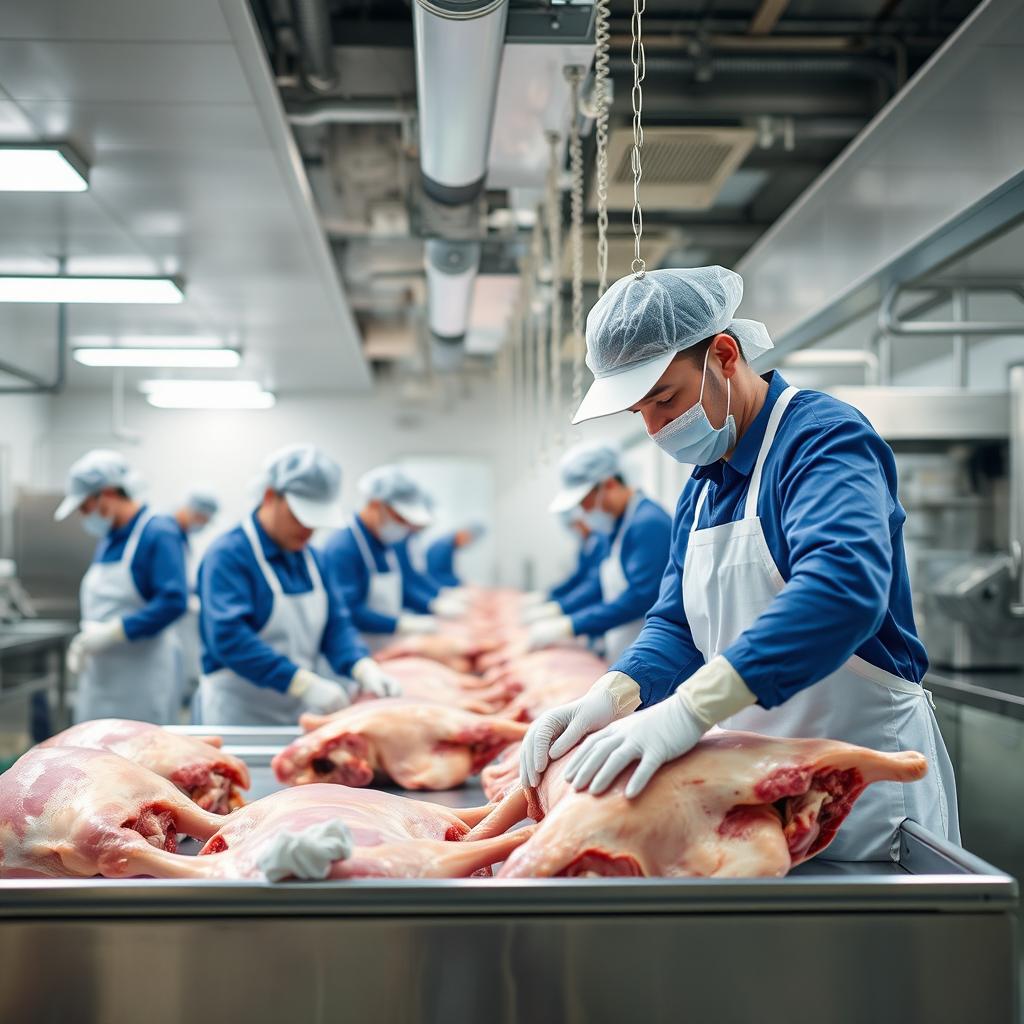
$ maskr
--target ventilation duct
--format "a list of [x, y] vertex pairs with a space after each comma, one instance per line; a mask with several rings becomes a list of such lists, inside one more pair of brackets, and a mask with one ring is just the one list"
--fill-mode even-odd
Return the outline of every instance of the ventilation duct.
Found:
[[430, 239], [425, 244], [425, 258], [427, 285], [428, 322], [432, 338], [431, 352], [437, 368], [447, 370], [456, 368], [460, 363], [475, 281], [480, 263], [481, 247], [478, 242], [452, 242], [439, 239]]

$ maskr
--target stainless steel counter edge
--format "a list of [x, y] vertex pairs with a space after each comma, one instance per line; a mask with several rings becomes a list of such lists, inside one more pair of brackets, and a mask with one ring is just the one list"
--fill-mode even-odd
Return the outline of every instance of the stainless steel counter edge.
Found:
[[[970, 673], [939, 670], [927, 672], [923, 685], [937, 697], [959, 704], [968, 705], [990, 712], [1024, 720], [1024, 673], [992, 673], [978, 672]], [[1011, 682], [1016, 684], [1012, 690], [1006, 685]]]
[[652, 879], [623, 881], [608, 879], [486, 881], [482, 880], [360, 880], [326, 883], [284, 883], [201, 881], [86, 880], [6, 881], [0, 887], [0, 918], [295, 916], [418, 916], [667, 914], [817, 912], [990, 912], [1017, 906], [1017, 884], [1010, 876], [903, 875], [894, 877], [747, 879]]

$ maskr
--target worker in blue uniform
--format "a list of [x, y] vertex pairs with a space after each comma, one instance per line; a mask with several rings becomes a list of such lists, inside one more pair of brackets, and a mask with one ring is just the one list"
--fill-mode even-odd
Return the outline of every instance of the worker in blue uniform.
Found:
[[604, 442], [582, 442], [565, 453], [560, 465], [562, 487], [551, 504], [551, 512], [562, 513], [578, 507], [588, 528], [606, 539], [596, 579], [578, 606], [570, 611], [556, 601], [545, 607], [552, 613], [533, 622], [528, 628], [527, 647], [532, 650], [576, 636], [602, 637], [607, 658], [616, 659], [639, 633], [645, 614], [657, 599], [659, 584], [668, 559], [671, 519], [659, 505], [625, 482], [617, 446]]
[[562, 614], [570, 614], [589, 604], [593, 604], [600, 596], [600, 583], [599, 568], [606, 551], [606, 535], [591, 530], [585, 520], [583, 510], [577, 506], [557, 514], [558, 521], [578, 540], [577, 560], [573, 571], [564, 579], [545, 592], [532, 592], [524, 595], [521, 619], [524, 625]]
[[[352, 623], [343, 595], [327, 580], [321, 557], [309, 546], [315, 529], [334, 527], [340, 522], [340, 468], [314, 445], [300, 444], [277, 451], [266, 463], [261, 480], [262, 495], [258, 507], [235, 528], [216, 539], [199, 565], [200, 623], [204, 667], [199, 690], [199, 718], [203, 725], [294, 724], [303, 710], [328, 713], [345, 708], [357, 693], [388, 697], [398, 692], [397, 683], [371, 658]], [[321, 663], [338, 677], [352, 679], [349, 686], [320, 672]]]
[[911, 784], [878, 782], [861, 795], [828, 852], [842, 861], [899, 858], [898, 826], [908, 817], [950, 841], [959, 839], [954, 778], [923, 679], [928, 658], [915, 630], [893, 453], [859, 412], [829, 395], [790, 386], [777, 370], [760, 376], [749, 362], [773, 347], [763, 323], [734, 318], [742, 295], [742, 278], [720, 267], [657, 271], [617, 281], [593, 308], [587, 322], [588, 363], [596, 377], [573, 422], [627, 410], [640, 415], [652, 440], [679, 462], [696, 466], [680, 497], [672, 526], [672, 550], [657, 602], [636, 641], [582, 699], [541, 716], [523, 742], [522, 780], [534, 785], [549, 762], [580, 744], [566, 765], [566, 776], [576, 788], [601, 793], [625, 771], [627, 797], [635, 797], [661, 765], [688, 752], [712, 725], [785, 737], [829, 737], [887, 752], [919, 750], [930, 760], [928, 776]]
[[419, 485], [396, 465], [385, 465], [366, 473], [358, 484], [365, 504], [348, 525], [330, 536], [321, 551], [327, 576], [345, 597], [354, 623], [372, 649], [379, 647], [398, 635], [424, 635], [438, 631], [437, 616], [460, 615], [463, 604], [451, 598], [440, 585], [413, 567], [407, 545], [412, 534], [430, 523], [433, 515], [429, 498]]
[[462, 580], [456, 572], [455, 557], [458, 551], [463, 550], [479, 540], [485, 532], [484, 524], [474, 523], [460, 529], [448, 532], [435, 539], [426, 547], [424, 568], [427, 575], [444, 587], [456, 588], [462, 586]]
[[180, 646], [174, 625], [186, 610], [187, 593], [183, 544], [178, 527], [170, 516], [155, 515], [135, 497], [141, 483], [121, 453], [94, 449], [70, 468], [64, 498], [54, 515], [59, 522], [77, 511], [84, 529], [99, 540], [92, 563], [80, 587], [81, 631], [72, 639], [67, 653], [68, 670], [79, 675], [74, 717], [77, 721], [116, 716], [166, 725], [176, 721], [182, 669]]

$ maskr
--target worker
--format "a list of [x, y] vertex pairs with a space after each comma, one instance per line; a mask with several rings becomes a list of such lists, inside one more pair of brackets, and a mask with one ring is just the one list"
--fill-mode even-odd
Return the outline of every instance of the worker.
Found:
[[773, 347], [763, 323], [733, 318], [742, 296], [742, 278], [723, 267], [660, 270], [620, 280], [597, 302], [586, 322], [587, 362], [596, 377], [573, 422], [627, 410], [640, 415], [652, 440], [677, 461], [696, 466], [676, 505], [671, 558], [658, 599], [639, 637], [583, 699], [551, 711], [534, 723], [522, 747], [522, 779], [534, 785], [549, 762], [582, 742], [566, 764], [566, 777], [577, 788], [600, 794], [626, 771], [625, 796], [636, 797], [661, 765], [686, 753], [714, 725], [784, 737], [828, 737], [891, 753], [919, 749], [931, 762], [927, 777], [912, 784], [878, 783], [861, 796], [828, 852], [838, 860], [898, 859], [898, 827], [908, 817], [952, 842], [959, 839], [954, 778], [927, 692], [920, 686], [928, 661], [914, 624], [894, 454], [859, 412], [827, 394], [791, 387], [777, 370], [760, 376], [749, 362]]
[[522, 619], [524, 625], [563, 614], [569, 614], [595, 601], [600, 595], [599, 568], [605, 553], [606, 542], [604, 535], [590, 529], [579, 505], [556, 514], [560, 524], [575, 536], [579, 542], [576, 565], [572, 573], [546, 592], [532, 592], [524, 596]]
[[435, 613], [444, 616], [460, 614], [463, 605], [457, 601], [446, 601], [441, 588], [413, 568], [406, 545], [411, 535], [432, 522], [431, 502], [423, 490], [398, 466], [386, 465], [367, 472], [358, 483], [365, 504], [347, 527], [330, 536], [322, 550], [326, 573], [344, 595], [355, 624], [373, 648], [381, 646], [396, 635], [422, 635], [436, 632], [439, 626]]
[[548, 614], [529, 625], [526, 646], [530, 651], [574, 636], [603, 637], [605, 656], [616, 659], [638, 635], [646, 613], [656, 600], [669, 552], [671, 519], [659, 505], [625, 483], [618, 447], [606, 442], [582, 442], [565, 453], [560, 465], [562, 486], [549, 508], [556, 514], [578, 509], [589, 530], [601, 536], [605, 544], [596, 578], [583, 596], [580, 607], [564, 608], [558, 600], [544, 606]]
[[462, 586], [462, 581], [455, 571], [455, 556], [457, 552], [466, 548], [478, 541], [485, 534], [485, 526], [480, 523], [474, 523], [455, 531], [445, 533], [431, 542], [426, 548], [424, 569], [427, 575], [444, 587], [456, 588]]
[[69, 471], [64, 498], [54, 514], [58, 522], [78, 511], [84, 530], [99, 539], [92, 562], [80, 587], [81, 631], [72, 638], [67, 653], [68, 669], [78, 675], [75, 721], [115, 717], [165, 724], [176, 721], [174, 700], [180, 692], [181, 656], [175, 624], [186, 610], [187, 593], [184, 551], [179, 529], [171, 516], [155, 515], [135, 497], [141, 483], [124, 457], [113, 450], [93, 450], [74, 463]]
[[[339, 466], [312, 444], [298, 444], [279, 450], [268, 459], [259, 482], [261, 494], [259, 505], [240, 525], [215, 540], [199, 567], [200, 627], [203, 651], [203, 674], [200, 685], [199, 714], [202, 725], [294, 724], [303, 710], [328, 713], [347, 707], [356, 691], [377, 697], [398, 693], [397, 683], [370, 658], [351, 621], [343, 595], [327, 582], [321, 558], [309, 545], [315, 529], [334, 527], [341, 521], [339, 496], [341, 477]], [[315, 671], [322, 659], [338, 677], [352, 677], [352, 689]]]
[[[199, 632], [200, 601], [197, 584], [197, 564], [190, 540], [198, 533], [206, 529], [219, 510], [220, 504], [216, 494], [205, 488], [198, 488], [190, 491], [173, 515], [181, 532], [185, 553], [188, 600], [186, 613], [178, 620], [177, 626], [182, 655], [183, 667], [181, 680], [183, 691], [178, 697], [177, 704], [182, 704], [197, 692], [201, 671], [201, 650]], [[193, 707], [193, 719], [198, 721], [197, 702]]]

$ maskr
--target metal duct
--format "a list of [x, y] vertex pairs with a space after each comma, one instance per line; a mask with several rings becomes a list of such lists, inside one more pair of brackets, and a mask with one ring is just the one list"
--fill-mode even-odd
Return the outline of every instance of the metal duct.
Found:
[[478, 242], [451, 242], [439, 239], [429, 239], [425, 245], [425, 259], [428, 299], [428, 322], [431, 333], [440, 342], [454, 345], [462, 343], [466, 330], [474, 283], [480, 263], [481, 247]]
[[447, 206], [471, 202], [483, 189], [505, 34], [508, 0], [417, 0], [413, 12], [420, 135], [421, 166], [424, 190], [431, 198]]
[[1011, 614], [1017, 617], [1024, 617], [1024, 363], [1010, 367], [1009, 384], [1011, 408], [1010, 427], [1010, 471], [1009, 475], [1010, 493], [1010, 550], [1016, 586], [1015, 599], [1011, 606]]
[[314, 127], [335, 124], [402, 124], [414, 120], [415, 114], [414, 108], [386, 99], [376, 100], [365, 99], [357, 101], [323, 100], [312, 103], [287, 104], [286, 115], [289, 123], [303, 127]]
[[339, 77], [333, 47], [328, 0], [292, 0], [292, 8], [296, 31], [299, 40], [303, 70], [306, 81], [312, 90], [319, 93], [329, 93], [338, 87]]

